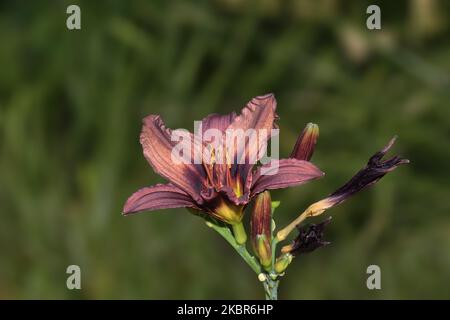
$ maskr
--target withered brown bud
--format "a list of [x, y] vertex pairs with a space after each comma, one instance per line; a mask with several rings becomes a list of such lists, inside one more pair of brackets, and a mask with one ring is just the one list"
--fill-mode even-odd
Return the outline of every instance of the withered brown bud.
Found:
[[331, 222], [331, 216], [329, 218], [318, 224], [311, 224], [306, 227], [297, 226], [299, 233], [298, 235], [290, 245], [284, 246], [281, 250], [282, 253], [289, 253], [295, 256], [299, 254], [312, 252], [316, 249], [330, 244], [330, 242], [324, 240], [324, 230], [326, 226]]

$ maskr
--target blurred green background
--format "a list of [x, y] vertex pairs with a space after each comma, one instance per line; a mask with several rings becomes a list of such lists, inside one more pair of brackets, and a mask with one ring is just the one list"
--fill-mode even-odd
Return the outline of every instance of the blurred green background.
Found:
[[[1, 1], [0, 12], [0, 298], [102, 298], [173, 299], [263, 298], [263, 291], [252, 271], [216, 233], [184, 209], [168, 210], [122, 218], [121, 209], [128, 196], [141, 187], [164, 181], [146, 164], [138, 139], [143, 116], [160, 113], [169, 127], [192, 129], [193, 123], [210, 113], [238, 111], [251, 97], [273, 91], [278, 99], [281, 156], [288, 156], [303, 125], [310, 121], [320, 124], [321, 134], [313, 161], [327, 174], [325, 178], [300, 187], [272, 192], [273, 199], [283, 201], [277, 212], [277, 226], [284, 226], [311, 203], [333, 191], [364, 165], [371, 154], [382, 147], [395, 133], [400, 136], [393, 151], [412, 161], [381, 180], [379, 184], [329, 212], [334, 218], [326, 237], [333, 245], [296, 259], [280, 285], [280, 299], [328, 298], [389, 299], [450, 298], [450, 108], [450, 3], [445, 1], [279, 1], [275, 0], [159, 1], [123, 1]], [[366, 268], [373, 263], [382, 267], [382, 291], [366, 289]], [[382, 12], [382, 31], [366, 30], [367, 5], [379, 4]], [[74, 263], [82, 269], [82, 290], [67, 290], [65, 268]], [[66, 29], [67, 5], [80, 4], [82, 29], [74, 32]]]

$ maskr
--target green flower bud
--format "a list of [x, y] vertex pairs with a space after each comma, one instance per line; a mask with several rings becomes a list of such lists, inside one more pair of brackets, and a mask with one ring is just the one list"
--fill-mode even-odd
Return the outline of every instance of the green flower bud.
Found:
[[284, 253], [286, 254], [283, 254], [279, 257], [276, 260], [274, 268], [276, 273], [280, 274], [283, 273], [292, 261], [293, 257], [293, 255], [289, 253]]

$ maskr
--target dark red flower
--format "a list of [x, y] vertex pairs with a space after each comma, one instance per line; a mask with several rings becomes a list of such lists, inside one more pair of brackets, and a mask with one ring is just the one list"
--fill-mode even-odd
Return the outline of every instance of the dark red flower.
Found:
[[266, 190], [284, 188], [301, 184], [323, 176], [322, 172], [310, 162], [293, 158], [276, 160], [254, 169], [255, 164], [264, 153], [267, 141], [270, 137], [271, 129], [276, 128], [276, 101], [272, 93], [254, 98], [246, 105], [238, 116], [234, 113], [227, 115], [212, 114], [202, 120], [202, 132], [211, 129], [216, 129], [222, 134], [217, 142], [221, 145], [228, 141], [226, 131], [254, 130], [258, 136], [258, 144], [237, 142], [237, 147], [229, 149], [223, 148], [219, 150], [211, 141], [202, 141], [198, 136], [188, 132], [183, 133], [193, 145], [191, 156], [201, 155], [201, 161], [195, 163], [173, 162], [172, 152], [177, 143], [171, 140], [172, 131], [166, 128], [159, 115], [149, 115], [144, 120], [140, 139], [145, 157], [156, 173], [168, 180], [169, 184], [160, 184], [138, 190], [127, 201], [123, 209], [124, 214], [167, 208], [185, 207], [203, 211], [217, 219], [232, 225], [241, 223], [244, 208], [255, 195]]

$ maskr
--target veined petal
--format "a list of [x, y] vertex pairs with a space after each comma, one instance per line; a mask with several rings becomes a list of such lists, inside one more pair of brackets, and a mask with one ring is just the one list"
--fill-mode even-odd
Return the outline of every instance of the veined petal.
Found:
[[310, 162], [302, 160], [292, 159], [282, 159], [280, 160], [273, 160], [267, 164], [262, 166], [254, 173], [252, 189], [251, 191], [252, 195], [259, 193], [265, 190], [278, 189], [299, 185], [314, 179], [322, 177], [325, 174]]
[[216, 114], [211, 114], [206, 117], [202, 120], [202, 132], [204, 133], [206, 130], [211, 129], [217, 129], [223, 133], [224, 133], [228, 126], [232, 123], [236, 116], [236, 112], [232, 112], [232, 113], [226, 115]]
[[238, 196], [233, 189], [228, 186], [223, 186], [217, 191], [220, 193], [226, 196], [227, 199], [235, 205], [239, 206], [240, 205], [246, 205], [249, 201], [249, 193]]
[[123, 209], [123, 215], [145, 211], [150, 211], [159, 209], [174, 208], [186, 207], [198, 209], [190, 196], [182, 190], [171, 184], [158, 184], [154, 186], [142, 188], [129, 197]]
[[[205, 173], [202, 164], [195, 164], [195, 153], [202, 156], [202, 147], [196, 138], [191, 134], [187, 133], [187, 139], [182, 139], [178, 142], [171, 140], [172, 132], [170, 129], [166, 128], [161, 118], [155, 115], [150, 115], [143, 119], [143, 125], [140, 140], [143, 148], [144, 156], [153, 168], [155, 172], [167, 179], [191, 196], [196, 202], [201, 204], [203, 201], [200, 196], [200, 192], [205, 182]], [[179, 147], [182, 143], [186, 150], [191, 150], [190, 161], [173, 161], [172, 157], [172, 153], [176, 145]]]
[[235, 118], [226, 131], [226, 145], [228, 156], [231, 162], [231, 167], [232, 177], [240, 180], [243, 187], [242, 193], [247, 196], [250, 192], [250, 183], [245, 183], [249, 180], [251, 173], [251, 169], [264, 154], [267, 148], [267, 143], [272, 133], [272, 129], [276, 129], [277, 127], [274, 121], [279, 117], [276, 114], [276, 100], [273, 94], [267, 94], [267, 95], [255, 97], [243, 108], [240, 115]]
[[[246, 143], [246, 141], [240, 141], [235, 143], [234, 139], [230, 141], [227, 141], [227, 147], [232, 149], [234, 153], [229, 155], [235, 164], [249, 164], [249, 161], [253, 161], [252, 166], [264, 155], [259, 151], [266, 147], [266, 142], [270, 137], [272, 128], [277, 128], [273, 121], [277, 118], [276, 111], [276, 100], [273, 94], [267, 94], [267, 95], [255, 97], [243, 108], [240, 115], [236, 117], [226, 130], [232, 134], [238, 133], [240, 129], [245, 134], [250, 134], [251, 130], [257, 135], [255, 136], [257, 143]], [[232, 138], [231, 134], [228, 138]], [[251, 141], [249, 136], [247, 139]]]
[[230, 158], [226, 152], [225, 145], [225, 132], [228, 127], [236, 117], [236, 112], [231, 113], [226, 115], [212, 114], [202, 120], [202, 140], [205, 146], [203, 156], [204, 162], [208, 164], [213, 164], [213, 166], [205, 165], [205, 170], [210, 178], [211, 183], [213, 183], [218, 191], [230, 183]]

